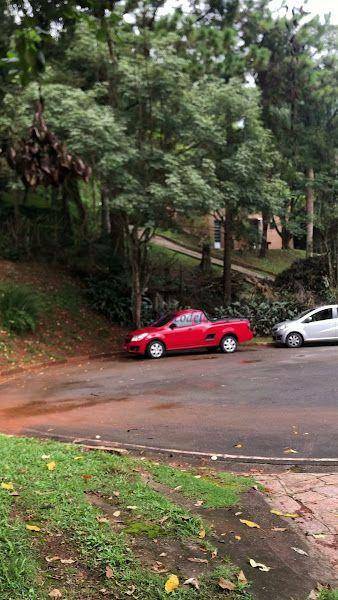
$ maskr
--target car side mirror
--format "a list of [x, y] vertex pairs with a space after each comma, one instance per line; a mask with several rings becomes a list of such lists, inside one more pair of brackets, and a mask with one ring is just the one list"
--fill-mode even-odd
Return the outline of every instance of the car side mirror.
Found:
[[170, 329], [172, 330], [176, 328], [177, 328], [177, 324], [173, 323], [172, 322], [169, 326]]

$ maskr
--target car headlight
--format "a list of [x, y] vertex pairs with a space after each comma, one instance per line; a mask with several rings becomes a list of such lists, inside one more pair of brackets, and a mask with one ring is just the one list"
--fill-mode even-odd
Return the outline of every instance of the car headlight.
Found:
[[146, 338], [148, 334], [147, 333], [143, 333], [138, 335], [133, 336], [131, 340], [132, 342], [136, 342], [140, 341], [145, 338]]
[[282, 325], [280, 325], [277, 329], [277, 331], [281, 331], [286, 329], [287, 326], [284, 324]]

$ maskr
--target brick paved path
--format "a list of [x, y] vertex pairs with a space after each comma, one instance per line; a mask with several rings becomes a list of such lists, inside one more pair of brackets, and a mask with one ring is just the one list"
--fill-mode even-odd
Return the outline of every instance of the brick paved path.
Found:
[[255, 474], [256, 479], [265, 486], [269, 504], [274, 508], [284, 513], [296, 513], [300, 515], [297, 519], [287, 519], [288, 526], [294, 528], [305, 535], [312, 553], [322, 561], [324, 559], [328, 566], [328, 575], [333, 583], [338, 584], [338, 473], [327, 474], [315, 473], [296, 473], [287, 472], [272, 474]]

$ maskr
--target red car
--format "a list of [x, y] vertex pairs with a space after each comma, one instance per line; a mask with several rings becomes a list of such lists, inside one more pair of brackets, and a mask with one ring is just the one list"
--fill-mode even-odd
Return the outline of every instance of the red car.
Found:
[[149, 326], [130, 332], [125, 341], [124, 350], [130, 353], [141, 355], [146, 355], [154, 359], [158, 359], [164, 356], [167, 351], [174, 351], [204, 348], [220, 349], [225, 353], [233, 353], [237, 348], [238, 344], [253, 339], [253, 333], [250, 328], [250, 323], [247, 319], [233, 318], [227, 318], [216, 320], [210, 320], [202, 310], [186, 309], [165, 315]]

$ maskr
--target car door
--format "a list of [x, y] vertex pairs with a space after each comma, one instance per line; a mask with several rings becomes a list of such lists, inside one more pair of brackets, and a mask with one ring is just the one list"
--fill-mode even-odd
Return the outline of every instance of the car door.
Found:
[[185, 313], [177, 316], [169, 325], [169, 329], [166, 335], [165, 343], [168, 350], [181, 349], [193, 347], [193, 343], [191, 341], [191, 336], [190, 336], [193, 318], [193, 313]]
[[332, 307], [329, 307], [324, 309], [320, 309], [310, 315], [304, 320], [303, 324], [305, 336], [305, 339], [309, 340], [334, 339], [336, 336], [336, 325], [337, 321], [336, 317], [336, 313]]
[[207, 332], [209, 327], [204, 314], [202, 311], [195, 311], [192, 316], [192, 322], [188, 332], [188, 338], [189, 346], [194, 348], [203, 347], [210, 345], [205, 339]]

